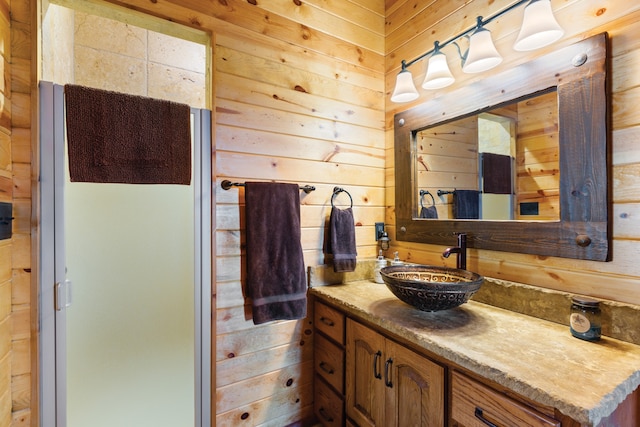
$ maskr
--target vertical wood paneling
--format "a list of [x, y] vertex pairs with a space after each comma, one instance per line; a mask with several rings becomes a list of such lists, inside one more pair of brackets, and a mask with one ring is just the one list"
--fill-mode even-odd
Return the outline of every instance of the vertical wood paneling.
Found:
[[[603, 31], [609, 32], [612, 57], [612, 138], [613, 238], [613, 261], [604, 263], [532, 256], [500, 252], [470, 250], [469, 268], [487, 276], [520, 282], [575, 293], [580, 293], [618, 301], [640, 304], [640, 270], [635, 266], [634, 255], [640, 247], [640, 224], [634, 214], [640, 197], [640, 149], [635, 141], [640, 131], [640, 113], [636, 107], [639, 99], [638, 73], [634, 72], [640, 46], [636, 35], [640, 29], [640, 5], [627, 2], [603, 2], [596, 0], [575, 0], [564, 2], [552, 0], [552, 6], [556, 13], [556, 17], [565, 30], [565, 36], [555, 45], [567, 45]], [[487, 16], [512, 1], [496, 1], [489, 5], [485, 2], [473, 1], [448, 16], [433, 18], [416, 10], [408, 17], [404, 17], [405, 25], [393, 26], [392, 33], [387, 33], [386, 74], [386, 90], [388, 95], [393, 87], [401, 58], [411, 59], [423, 52], [437, 39], [444, 40], [457, 33], [458, 26], [469, 27], [476, 15]], [[520, 23], [520, 13], [514, 13], [489, 25], [497, 47], [503, 53], [504, 61], [493, 73], [541, 54], [545, 49], [524, 54], [513, 51], [511, 47]], [[425, 263], [452, 265], [441, 256], [443, 247], [393, 242], [402, 258]], [[482, 74], [475, 76], [463, 75], [454, 51], [446, 50], [456, 83], [443, 92], [482, 80]], [[393, 206], [395, 202], [392, 189], [395, 185], [392, 155], [387, 155], [387, 222], [394, 222]], [[394, 104], [388, 101], [386, 114], [389, 131], [386, 135], [387, 154], [393, 146], [392, 129], [393, 114], [411, 107], [411, 105]], [[443, 10], [451, 6], [449, 1], [437, 0], [429, 3], [428, 9]], [[410, 68], [417, 83], [424, 77], [424, 66], [420, 64]], [[421, 96], [413, 105], [426, 101], [440, 92], [421, 91]], [[400, 16], [410, 10], [395, 9], [393, 16]]]

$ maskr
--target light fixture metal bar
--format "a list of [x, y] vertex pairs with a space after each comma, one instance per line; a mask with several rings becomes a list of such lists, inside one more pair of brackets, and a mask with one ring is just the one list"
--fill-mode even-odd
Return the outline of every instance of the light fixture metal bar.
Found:
[[[480, 16], [477, 18], [478, 22], [476, 25], [452, 37], [446, 41], [439, 44], [439, 50], [459, 39], [469, 34], [475, 30], [480, 23], [483, 26], [491, 22], [525, 3], [532, 1], [533, 0], [520, 0], [515, 3], [489, 17], [484, 19]], [[401, 65], [403, 70], [409, 67], [415, 63], [425, 58], [434, 52], [435, 49], [432, 49], [408, 62], [404, 60], [401, 61]]]

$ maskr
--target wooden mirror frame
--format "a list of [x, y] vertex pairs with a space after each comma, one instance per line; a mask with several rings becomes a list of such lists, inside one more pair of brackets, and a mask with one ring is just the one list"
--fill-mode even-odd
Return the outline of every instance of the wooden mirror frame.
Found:
[[[609, 182], [609, 108], [607, 94], [607, 55], [608, 35], [602, 33], [468, 85], [394, 116], [395, 156], [396, 240], [445, 245], [455, 243], [454, 233], [468, 233], [468, 247], [492, 250], [589, 260], [610, 261], [610, 225], [608, 220], [611, 208]], [[560, 184], [560, 221], [507, 221], [418, 219], [414, 161], [415, 135], [417, 130], [485, 110], [491, 107], [527, 97], [553, 87], [557, 88], [558, 101]]]

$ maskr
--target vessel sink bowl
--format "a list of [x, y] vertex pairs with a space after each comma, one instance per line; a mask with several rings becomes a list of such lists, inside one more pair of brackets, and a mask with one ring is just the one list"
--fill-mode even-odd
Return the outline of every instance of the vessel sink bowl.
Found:
[[397, 265], [381, 268], [380, 273], [386, 285], [395, 296], [404, 302], [422, 311], [436, 311], [447, 310], [458, 306], [468, 301], [470, 297], [478, 291], [484, 281], [484, 277], [476, 273], [461, 269], [426, 265]]

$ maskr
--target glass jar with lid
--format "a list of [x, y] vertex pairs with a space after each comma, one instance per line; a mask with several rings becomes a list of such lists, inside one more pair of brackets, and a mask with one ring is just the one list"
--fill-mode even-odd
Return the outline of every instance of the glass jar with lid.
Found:
[[600, 339], [601, 335], [601, 311], [599, 305], [599, 301], [590, 298], [579, 296], [573, 296], [572, 301], [570, 319], [570, 326], [571, 334], [577, 338], [589, 341], [596, 341]]

